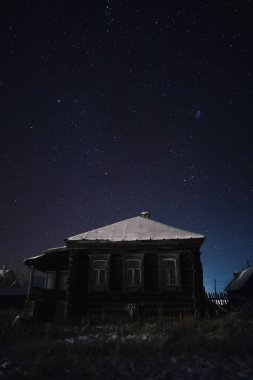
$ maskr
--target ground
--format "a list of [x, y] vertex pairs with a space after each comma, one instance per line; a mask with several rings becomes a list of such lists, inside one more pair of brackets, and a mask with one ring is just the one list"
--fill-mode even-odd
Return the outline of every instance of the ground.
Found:
[[96, 379], [152, 379], [191, 380], [203, 379], [207, 380], [238, 379], [253, 380], [253, 316], [248, 314], [234, 313], [215, 319], [199, 319], [191, 317], [175, 320], [161, 319], [154, 321], [140, 321], [129, 323], [119, 323], [87, 319], [80, 325], [62, 325], [30, 323], [13, 323], [14, 313], [2, 313], [1, 317], [0, 362], [0, 379]]

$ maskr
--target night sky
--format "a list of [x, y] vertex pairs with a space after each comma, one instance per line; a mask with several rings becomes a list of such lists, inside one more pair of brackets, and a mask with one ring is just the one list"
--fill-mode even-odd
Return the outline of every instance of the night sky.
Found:
[[1, 0], [0, 5], [0, 160], [1, 179], [0, 198], [1, 261], [22, 268], [22, 259], [38, 254], [42, 249], [64, 245], [63, 238], [138, 215], [144, 210], [150, 211], [152, 219], [180, 228], [206, 235], [202, 257], [206, 290], [213, 290], [215, 277], [218, 290], [222, 290], [234, 271], [244, 268], [247, 260], [253, 265], [253, 15], [253, 0], [224, 1], [218, 0], [200, 1], [98, 0], [74, 1], [60, 0], [21, 1]]

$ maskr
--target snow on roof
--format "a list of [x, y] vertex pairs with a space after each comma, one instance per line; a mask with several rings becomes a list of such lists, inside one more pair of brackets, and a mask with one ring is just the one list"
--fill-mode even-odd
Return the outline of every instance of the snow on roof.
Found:
[[66, 250], [66, 246], [60, 246], [62, 247], [57, 247], [48, 249], [43, 251], [38, 255], [28, 258], [31, 259], [37, 259], [45, 255], [46, 254], [54, 253], [55, 252], [62, 251]]
[[186, 231], [157, 222], [145, 217], [138, 216], [128, 219], [103, 227], [79, 234], [68, 238], [66, 241], [95, 240], [120, 241], [126, 241], [165, 240], [173, 240], [196, 239], [204, 239], [203, 235]]
[[30, 261], [37, 260], [46, 256], [44, 255], [52, 254], [58, 252], [63, 252], [68, 248], [65, 246], [60, 246], [62, 247], [51, 248], [43, 251], [38, 255], [31, 257], [28, 258], [22, 261], [26, 264], [29, 265]]
[[253, 274], [253, 266], [250, 266], [239, 273], [238, 277], [237, 277], [231, 280], [231, 281], [225, 289], [227, 291], [234, 291], [242, 289], [251, 277]]

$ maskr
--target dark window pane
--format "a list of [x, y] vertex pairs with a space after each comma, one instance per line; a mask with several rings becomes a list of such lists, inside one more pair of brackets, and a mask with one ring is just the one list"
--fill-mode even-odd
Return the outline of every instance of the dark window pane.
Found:
[[140, 261], [138, 260], [127, 260], [127, 268], [140, 268]]
[[161, 270], [162, 280], [163, 285], [171, 285], [176, 284], [176, 264], [175, 260], [162, 260], [162, 266]]
[[59, 289], [64, 290], [67, 288], [68, 274], [69, 273], [65, 271], [61, 271], [59, 274], [58, 287]]
[[105, 260], [93, 260], [92, 266], [94, 267], [92, 268], [106, 268], [107, 266], [107, 261]]
[[93, 269], [92, 272], [92, 281], [93, 285], [99, 285], [99, 270], [97, 269]]
[[106, 284], [106, 270], [104, 269], [100, 269], [99, 284], [101, 286], [105, 286]]
[[169, 283], [171, 284], [175, 284], [176, 282], [176, 273], [175, 262], [171, 261], [170, 260], [169, 270], [168, 275], [169, 273]]
[[54, 289], [55, 285], [55, 283], [56, 273], [54, 272], [50, 272], [47, 274], [46, 287], [48, 289]]
[[127, 279], [125, 280], [127, 280], [127, 284], [129, 285], [133, 285], [133, 270], [131, 269], [127, 269], [126, 274]]
[[141, 283], [141, 273], [140, 269], [134, 269], [134, 285], [140, 285]]

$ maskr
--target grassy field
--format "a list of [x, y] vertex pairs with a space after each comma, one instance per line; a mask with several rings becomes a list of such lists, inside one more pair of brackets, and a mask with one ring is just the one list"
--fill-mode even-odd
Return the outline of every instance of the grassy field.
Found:
[[142, 321], [131, 323], [110, 323], [88, 320], [84, 320], [82, 325], [61, 325], [30, 323], [13, 323], [15, 312], [2, 312], [0, 316], [0, 379], [131, 379], [242, 379], [253, 380], [253, 317], [242, 313], [234, 313], [218, 319], [198, 319], [194, 317], [188, 317], [176, 320], [160, 319], [154, 322]]

